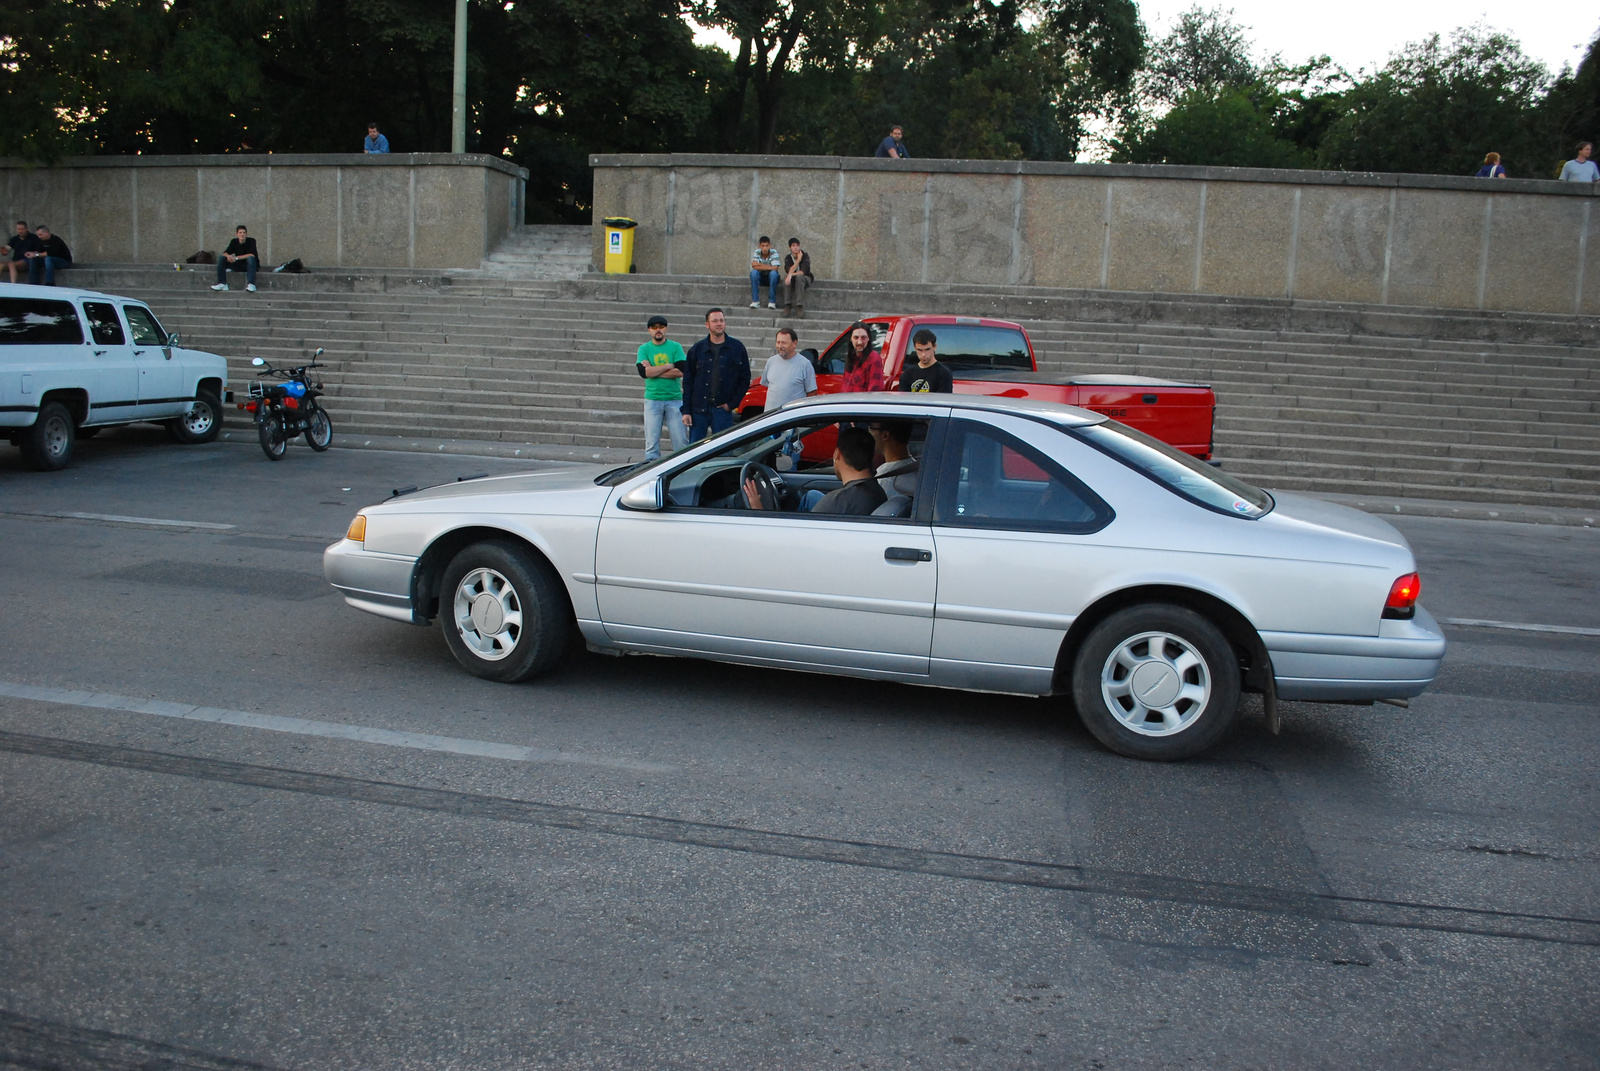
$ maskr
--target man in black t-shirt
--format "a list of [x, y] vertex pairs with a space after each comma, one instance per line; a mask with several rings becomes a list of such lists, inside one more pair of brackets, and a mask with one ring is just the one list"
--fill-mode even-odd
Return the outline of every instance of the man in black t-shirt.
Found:
[[243, 224], [236, 228], [236, 237], [230, 242], [217, 262], [216, 283], [210, 288], [216, 291], [227, 291], [226, 275], [228, 271], [245, 271], [247, 275], [247, 291], [256, 292], [255, 278], [259, 265], [259, 256], [255, 239], [248, 236], [247, 229]]
[[[875, 445], [872, 435], [863, 427], [846, 427], [839, 430], [833, 461], [835, 472], [844, 485], [827, 493], [808, 508], [810, 513], [869, 516], [887, 500], [887, 495], [872, 473], [872, 461]], [[743, 489], [747, 505], [754, 510], [763, 509], [755, 480], [746, 480]], [[804, 498], [799, 506], [803, 512], [808, 509]]]
[[932, 331], [925, 328], [917, 331], [912, 338], [916, 360], [903, 366], [898, 388], [901, 392], [924, 393], [953, 393], [953, 377], [948, 368], [938, 362], [936, 350], [936, 336]]
[[39, 225], [35, 232], [37, 243], [34, 250], [24, 254], [29, 266], [29, 280], [30, 284], [54, 286], [56, 272], [72, 267], [72, 255], [64, 240], [53, 234], [47, 226]]

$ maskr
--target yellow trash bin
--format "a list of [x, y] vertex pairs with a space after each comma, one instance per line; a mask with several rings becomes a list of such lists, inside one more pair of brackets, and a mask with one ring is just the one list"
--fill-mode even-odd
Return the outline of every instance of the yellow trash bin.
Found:
[[633, 231], [637, 226], [637, 221], [624, 217], [605, 217], [603, 221], [605, 228], [606, 242], [604, 262], [604, 272], [612, 274], [626, 274], [634, 271], [633, 258]]

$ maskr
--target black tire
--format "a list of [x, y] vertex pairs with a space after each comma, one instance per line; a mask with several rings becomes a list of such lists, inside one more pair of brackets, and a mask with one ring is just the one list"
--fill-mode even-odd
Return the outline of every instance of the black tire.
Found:
[[257, 415], [258, 438], [263, 451], [269, 460], [278, 461], [285, 456], [287, 449], [287, 439], [283, 436], [279, 417], [273, 413], [262, 403]]
[[[456, 659], [468, 672], [485, 679], [506, 683], [520, 682], [548, 671], [566, 650], [571, 632], [568, 608], [557, 577], [543, 560], [511, 543], [490, 540], [463, 548], [444, 570], [439, 591], [439, 616], [448, 646]], [[520, 623], [513, 628], [508, 622], [512, 614], [520, 614]]]
[[331, 445], [333, 434], [331, 421], [322, 407], [318, 405], [313, 410], [308, 421], [309, 425], [304, 434], [305, 441], [316, 452], [326, 451]]
[[220, 398], [214, 391], [202, 389], [197, 392], [196, 400], [190, 412], [165, 423], [169, 436], [180, 444], [191, 445], [214, 441], [221, 433], [223, 422], [223, 408]]
[[1136, 758], [1167, 761], [1189, 758], [1214, 745], [1232, 726], [1239, 702], [1240, 678], [1238, 658], [1225, 636], [1205, 617], [1187, 608], [1166, 604], [1141, 604], [1115, 612], [1093, 629], [1080, 646], [1072, 672], [1072, 695], [1080, 717], [1091, 733], [1113, 752]]
[[19, 441], [27, 466], [39, 471], [56, 471], [64, 468], [71, 463], [76, 439], [76, 426], [70, 412], [59, 402], [46, 402], [40, 408], [34, 424], [22, 431]]

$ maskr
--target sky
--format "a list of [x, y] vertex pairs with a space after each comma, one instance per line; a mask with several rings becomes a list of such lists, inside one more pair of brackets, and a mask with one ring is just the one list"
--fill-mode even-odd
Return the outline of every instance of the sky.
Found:
[[[1278, 52], [1287, 63], [1298, 63], [1323, 52], [1352, 73], [1364, 68], [1370, 72], [1407, 43], [1437, 32], [1446, 35], [1457, 27], [1480, 22], [1520, 39], [1524, 53], [1544, 62], [1554, 75], [1564, 63], [1576, 67], [1586, 46], [1600, 28], [1600, 6], [1581, 0], [1338, 0], [1333, 3], [1286, 2], [1282, 0], [1201, 0], [1202, 7], [1232, 7], [1234, 20], [1246, 28], [1260, 58]], [[1196, 0], [1139, 0], [1142, 15], [1154, 38], [1163, 36], [1182, 12], [1195, 5]], [[718, 42], [734, 52], [730, 37], [703, 29], [696, 38], [706, 43]]]
[[[1370, 72], [1407, 43], [1437, 32], [1445, 36], [1456, 27], [1481, 22], [1518, 38], [1525, 54], [1544, 62], [1554, 75], [1564, 63], [1576, 68], [1587, 45], [1600, 28], [1600, 5], [1574, 0], [1339, 0], [1335, 3], [1286, 3], [1282, 0], [1212, 0], [1200, 6], [1232, 8], [1234, 21], [1246, 28], [1259, 56], [1280, 53], [1286, 62], [1299, 63], [1314, 54], [1325, 53], [1352, 73], [1363, 68]], [[1139, 0], [1140, 11], [1154, 38], [1163, 36], [1181, 13], [1195, 5], [1195, 0]]]

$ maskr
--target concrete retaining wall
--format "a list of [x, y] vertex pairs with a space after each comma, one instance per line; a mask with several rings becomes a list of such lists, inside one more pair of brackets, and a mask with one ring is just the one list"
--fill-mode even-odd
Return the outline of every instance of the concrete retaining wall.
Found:
[[1300, 299], [1368, 304], [1553, 313], [1600, 313], [1600, 192], [1589, 184], [1431, 176], [1191, 167], [775, 156], [599, 155], [590, 158], [595, 171], [595, 264], [603, 263], [603, 216], [638, 219], [634, 259], [640, 272], [699, 275], [743, 274], [756, 236], [801, 237], [819, 277], [857, 281], [972, 284]]
[[522, 216], [527, 172], [490, 156], [440, 154], [177, 156], [70, 158], [49, 169], [0, 158], [0, 188], [7, 236], [15, 219], [45, 224], [65, 239], [77, 260], [89, 262], [178, 262], [200, 249], [221, 251], [239, 223], [248, 227], [268, 266], [299, 256], [307, 265], [418, 268], [474, 268]]

